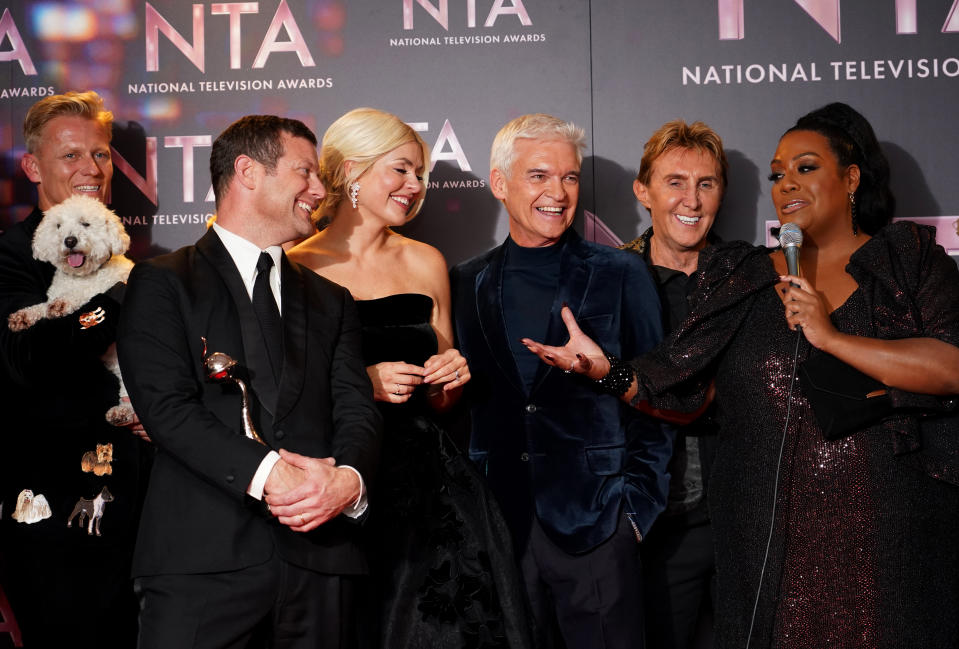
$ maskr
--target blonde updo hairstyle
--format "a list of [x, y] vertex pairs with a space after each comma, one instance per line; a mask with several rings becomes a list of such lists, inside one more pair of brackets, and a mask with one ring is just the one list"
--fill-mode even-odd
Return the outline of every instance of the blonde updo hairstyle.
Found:
[[[416, 170], [424, 186], [423, 192], [410, 211], [410, 219], [418, 213], [423, 203], [428, 183], [430, 164], [430, 153], [426, 144], [419, 134], [395, 115], [373, 108], [356, 108], [346, 113], [330, 125], [322, 139], [320, 156], [321, 178], [328, 193], [315, 213], [316, 217], [333, 217], [340, 203], [348, 198], [349, 186], [354, 182], [382, 156], [409, 142], [414, 142], [421, 148], [424, 168]], [[353, 162], [348, 174], [346, 170], [347, 160]], [[359, 196], [362, 201], [362, 182]]]

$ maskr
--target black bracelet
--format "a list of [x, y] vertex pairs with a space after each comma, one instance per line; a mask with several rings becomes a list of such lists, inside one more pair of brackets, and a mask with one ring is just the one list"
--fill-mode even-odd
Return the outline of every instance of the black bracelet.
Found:
[[609, 354], [605, 354], [610, 366], [608, 373], [603, 377], [594, 382], [607, 393], [620, 397], [628, 391], [633, 381], [634, 375], [632, 367], [629, 363]]

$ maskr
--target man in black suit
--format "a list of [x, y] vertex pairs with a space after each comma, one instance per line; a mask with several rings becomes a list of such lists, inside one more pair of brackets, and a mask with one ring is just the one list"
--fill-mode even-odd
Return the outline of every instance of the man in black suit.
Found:
[[558, 627], [564, 642], [547, 638], [546, 643], [571, 649], [632, 648], [643, 646], [642, 588], [639, 543], [664, 505], [669, 481], [665, 469], [671, 450], [671, 430], [641, 415], [592, 383], [542, 364], [521, 342], [522, 337], [562, 344], [568, 334], [559, 313], [565, 303], [609, 354], [638, 355], [652, 348], [662, 336], [657, 292], [644, 263], [637, 256], [584, 241], [571, 227], [576, 208], [584, 133], [580, 128], [545, 114], [521, 116], [503, 127], [492, 143], [490, 188], [508, 211], [510, 234], [504, 245], [456, 267], [451, 274], [456, 335], [461, 352], [470, 360], [473, 378], [467, 390], [472, 422], [470, 456], [484, 472], [511, 528], [534, 615], [541, 631]]
[[[311, 214], [326, 193], [319, 179], [315, 135], [299, 121], [270, 116], [247, 116], [230, 125], [213, 143], [210, 166], [217, 208], [217, 223], [194, 245], [138, 265], [131, 274], [119, 337], [120, 360], [133, 402], [158, 448], [139, 532], [133, 570], [141, 605], [140, 647], [244, 647], [251, 637], [269, 636], [273, 647], [355, 647], [355, 592], [367, 564], [357, 544], [356, 518], [365, 508], [363, 478], [372, 475], [377, 457], [380, 420], [361, 355], [359, 321], [348, 291], [287, 260], [280, 244], [312, 233]], [[249, 410], [253, 426], [265, 444], [244, 434], [241, 393], [233, 383], [208, 381], [203, 357], [213, 353], [225, 353], [239, 363], [232, 370], [249, 385]]]
[[[26, 151], [20, 166], [37, 189], [37, 207], [22, 221], [11, 226], [0, 238], [0, 391], [3, 401], [0, 446], [0, 544], [2, 585], [20, 627], [25, 647], [126, 647], [136, 639], [137, 604], [129, 574], [139, 514], [151, 452], [138, 421], [126, 427], [114, 427], [106, 422], [105, 412], [117, 403], [118, 386], [115, 377], [105, 369], [101, 356], [115, 340], [119, 311], [120, 286], [98, 295], [75, 312], [62, 317], [42, 319], [27, 329], [13, 332], [7, 325], [10, 314], [24, 307], [45, 302], [55, 266], [33, 258], [31, 243], [44, 211], [77, 194], [107, 201], [113, 172], [110, 144], [113, 118], [96, 92], [70, 92], [43, 98], [29, 109], [24, 124]], [[67, 522], [80, 499], [94, 500], [105, 488], [112, 498], [100, 509], [99, 534], [76, 521], [68, 529]], [[84, 243], [69, 248], [65, 238], [59, 254], [81, 266], [90, 262], [79, 253]], [[96, 627], [96, 633], [76, 632]]]

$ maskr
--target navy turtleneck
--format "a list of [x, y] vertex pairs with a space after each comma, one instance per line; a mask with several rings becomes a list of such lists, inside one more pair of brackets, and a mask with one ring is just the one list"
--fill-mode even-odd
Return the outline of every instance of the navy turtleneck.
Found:
[[515, 243], [511, 237], [507, 239], [503, 279], [503, 292], [502, 299], [507, 336], [519, 373], [528, 392], [531, 387], [541, 361], [518, 340], [523, 337], [539, 340], [545, 339], [552, 305], [559, 282], [560, 264], [565, 236], [555, 244], [545, 247], [522, 247]]

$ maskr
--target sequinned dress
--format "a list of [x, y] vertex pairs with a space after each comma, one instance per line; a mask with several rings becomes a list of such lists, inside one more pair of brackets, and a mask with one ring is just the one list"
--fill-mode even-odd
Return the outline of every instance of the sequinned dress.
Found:
[[[915, 406], [840, 440], [825, 441], [798, 380], [789, 395], [797, 333], [789, 331], [774, 287], [778, 280], [767, 249], [736, 243], [703, 250], [690, 317], [657, 351], [635, 362], [642, 396], [660, 407], [683, 409], [701, 402], [705, 378], [715, 378], [719, 447], [712, 474], [709, 503], [717, 547], [717, 648], [819, 649], [824, 647], [904, 649], [956, 647], [959, 636], [959, 417], [941, 413], [956, 401], [892, 390], [894, 403]], [[923, 336], [959, 345], [959, 273], [954, 262], [935, 243], [933, 230], [906, 222], [888, 226], [853, 253], [847, 268], [859, 287], [831, 316], [832, 323], [843, 333], [886, 339]], [[811, 346], [800, 340], [799, 362], [808, 356]], [[782, 453], [777, 482], [777, 460]]]
[[[404, 404], [379, 404], [384, 416], [384, 435], [380, 469], [371, 489], [371, 513], [367, 526], [375, 603], [378, 608], [378, 647], [392, 649], [518, 648], [530, 646], [525, 600], [512, 555], [508, 530], [483, 480], [445, 432], [430, 417], [423, 386]], [[430, 324], [433, 300], [422, 294], [399, 294], [377, 299], [357, 301], [363, 332], [364, 357], [367, 365], [388, 361], [401, 361], [421, 365], [437, 351], [436, 336]]]

